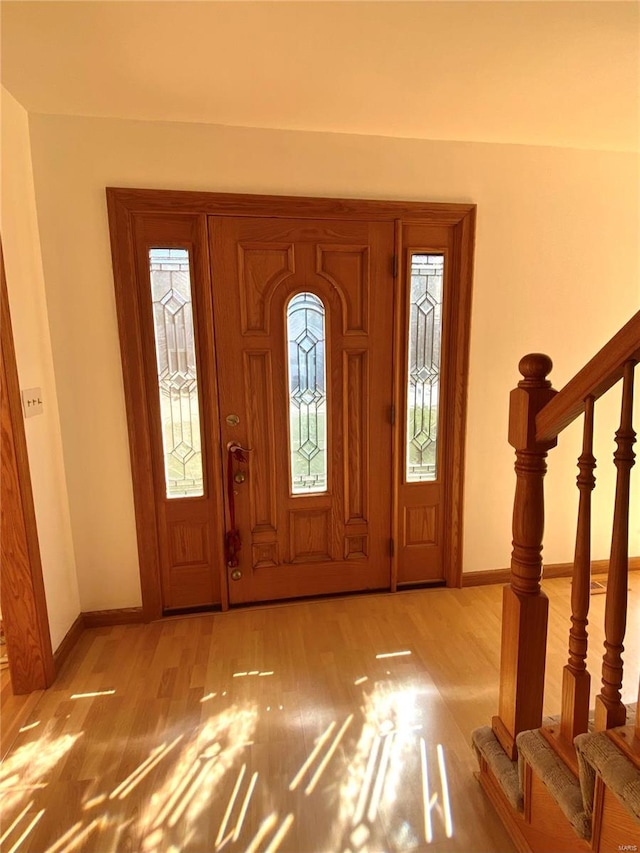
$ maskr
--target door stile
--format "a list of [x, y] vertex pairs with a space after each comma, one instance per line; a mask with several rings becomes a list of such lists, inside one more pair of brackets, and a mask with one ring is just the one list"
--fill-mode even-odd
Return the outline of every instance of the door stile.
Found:
[[404, 260], [402, 248], [403, 234], [403, 220], [396, 219], [394, 225], [393, 289], [393, 335], [392, 354], [393, 362], [391, 411], [390, 415], [392, 431], [392, 459], [390, 522], [391, 534], [390, 550], [391, 554], [390, 577], [390, 592], [396, 592], [398, 587], [399, 535], [399, 486], [402, 474], [401, 467], [403, 455], [403, 441], [402, 430], [398, 427], [404, 422], [403, 413], [403, 360], [405, 333], [403, 320], [404, 276]]
[[217, 568], [221, 609], [226, 612], [229, 608], [229, 598], [228, 579], [222, 545], [224, 538], [225, 525], [224, 518], [224, 499], [225, 449], [222, 445], [218, 372], [218, 352], [216, 346], [213, 307], [213, 259], [210, 252], [209, 233], [209, 217], [204, 213], [199, 219], [198, 225], [199, 267], [196, 274], [203, 285], [200, 294], [199, 326], [201, 330], [200, 360], [204, 356], [210, 358], [210, 364], [204, 376], [202, 402], [206, 434], [203, 439], [208, 450], [209, 463], [206, 467], [210, 477], [209, 492], [211, 497], [215, 496], [215, 505], [217, 509], [216, 544], [213, 549], [215, 555], [214, 564]]
[[449, 368], [448, 386], [450, 398], [444, 430], [449, 437], [445, 485], [445, 503], [448, 521], [443, 531], [443, 544], [445, 559], [445, 575], [448, 586], [462, 587], [462, 551], [463, 501], [464, 496], [465, 442], [466, 411], [469, 365], [473, 262], [476, 211], [474, 207], [453, 229], [453, 243], [450, 255], [451, 282], [455, 284], [455, 298], [450, 306], [449, 329], [449, 351], [447, 357]]

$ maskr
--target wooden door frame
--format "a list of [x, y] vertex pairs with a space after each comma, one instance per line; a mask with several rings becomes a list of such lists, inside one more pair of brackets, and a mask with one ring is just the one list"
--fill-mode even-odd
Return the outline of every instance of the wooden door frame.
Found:
[[0, 243], [0, 330], [2, 370], [7, 382], [2, 389], [3, 416], [7, 417], [9, 429], [2, 431], [2, 456], [8, 467], [3, 466], [2, 503], [1, 586], [2, 611], [13, 693], [23, 694], [48, 687], [56, 677], [48, 618], [37, 529], [12, 330], [2, 248]]
[[[142, 317], [135, 270], [134, 225], [136, 215], [175, 214], [382, 221], [394, 222], [396, 237], [394, 268], [395, 278], [394, 304], [398, 306], [402, 275], [402, 223], [413, 222], [450, 227], [454, 230], [453, 273], [459, 284], [456, 303], [451, 306], [451, 323], [449, 347], [449, 376], [455, 388], [447, 422], [442, 425], [453, 445], [441, 472], [446, 483], [443, 510], [446, 517], [444, 551], [446, 555], [444, 573], [447, 586], [462, 586], [462, 512], [471, 293], [476, 210], [475, 204], [437, 203], [320, 198], [118, 188], [108, 187], [106, 191], [109, 218], [116, 298], [126, 404], [144, 618], [150, 620], [162, 617], [159, 571], [158, 523], [153, 479], [149, 416], [146, 408], [139, 403], [158, 391], [148, 387], [139, 332]], [[397, 540], [397, 487], [403, 448], [401, 430], [396, 428], [393, 448], [392, 537]], [[396, 412], [400, 413], [402, 362], [401, 321], [396, 317], [393, 347], [394, 357], [394, 403]], [[222, 566], [222, 608], [228, 607], [226, 569]], [[397, 580], [397, 557], [391, 556], [391, 589], [395, 591]]]

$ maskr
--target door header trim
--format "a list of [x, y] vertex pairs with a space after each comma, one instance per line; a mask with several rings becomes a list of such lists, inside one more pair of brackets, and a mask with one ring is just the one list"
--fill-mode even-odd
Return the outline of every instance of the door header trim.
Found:
[[124, 207], [129, 213], [174, 213], [281, 218], [343, 219], [384, 220], [409, 219], [416, 222], [423, 219], [433, 225], [454, 226], [476, 211], [476, 205], [468, 203], [439, 203], [358, 199], [316, 198], [300, 196], [286, 196], [124, 188], [106, 187], [108, 203]]

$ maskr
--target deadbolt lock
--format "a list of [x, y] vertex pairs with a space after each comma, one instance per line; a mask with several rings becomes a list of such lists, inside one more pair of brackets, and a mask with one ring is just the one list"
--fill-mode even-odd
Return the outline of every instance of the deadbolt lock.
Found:
[[239, 424], [240, 420], [239, 416], [235, 414], [229, 414], [226, 418], [226, 423], [230, 426], [236, 426]]
[[242, 577], [242, 573], [239, 569], [235, 569], [235, 570], [231, 572], [231, 578], [233, 581], [237, 581], [241, 579]]
[[235, 483], [240, 484], [244, 483], [246, 479], [246, 474], [242, 471], [237, 471], [234, 476], [234, 479]]

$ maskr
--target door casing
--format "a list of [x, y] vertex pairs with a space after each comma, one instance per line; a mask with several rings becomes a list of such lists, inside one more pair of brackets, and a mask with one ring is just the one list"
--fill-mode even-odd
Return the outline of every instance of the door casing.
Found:
[[24, 425], [2, 249], [0, 244], [0, 361], [2, 457], [0, 501], [2, 505], [0, 583], [4, 626], [13, 694], [25, 694], [48, 687], [56, 676], [50, 633]]
[[[197, 231], [205, 235], [207, 216], [386, 221], [395, 224], [395, 253], [389, 260], [394, 270], [394, 390], [389, 409], [395, 420], [393, 443], [393, 484], [391, 498], [392, 550], [390, 588], [394, 592], [399, 584], [398, 568], [402, 553], [403, 513], [401, 498], [404, 452], [403, 385], [407, 313], [402, 300], [406, 270], [407, 250], [416, 245], [421, 249], [438, 249], [419, 237], [422, 229], [444, 229], [448, 232], [447, 259], [450, 294], [445, 313], [445, 360], [447, 376], [447, 400], [440, 426], [443, 445], [440, 468], [442, 484], [441, 515], [442, 578], [448, 586], [460, 586], [462, 573], [462, 505], [471, 294], [476, 205], [470, 204], [405, 202], [249, 195], [134, 189], [106, 188], [130, 448], [144, 618], [148, 621], [163, 616], [159, 568], [161, 564], [158, 536], [161, 522], [158, 511], [157, 490], [149, 462], [154, 452], [149, 407], [141, 407], [138, 401], [154, 399], [157, 395], [144, 368], [144, 353], [139, 331], [144, 325], [135, 247], [135, 229], [142, 218], [191, 218]], [[227, 575], [220, 536], [215, 559], [219, 564], [220, 604], [223, 610], [229, 607]], [[211, 463], [222, 488], [220, 459]]]

